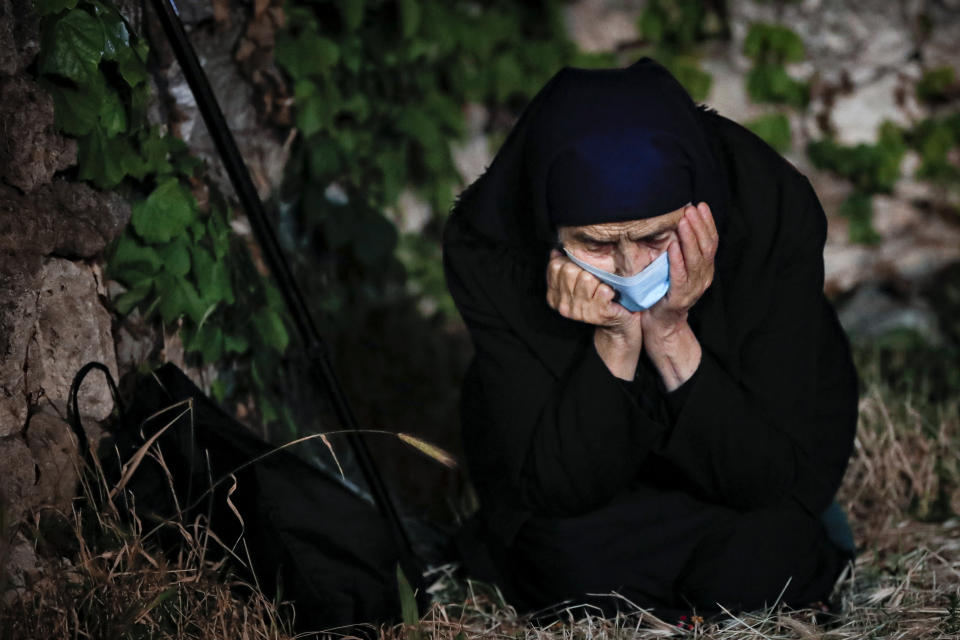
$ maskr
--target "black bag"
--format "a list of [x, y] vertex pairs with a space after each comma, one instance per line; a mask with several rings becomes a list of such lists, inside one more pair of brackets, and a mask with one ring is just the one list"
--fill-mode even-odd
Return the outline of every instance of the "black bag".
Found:
[[[209, 528], [225, 545], [235, 545], [236, 554], [246, 562], [248, 553], [252, 572], [234, 560], [234, 566], [272, 598], [278, 593], [295, 604], [297, 630], [312, 631], [365, 623], [397, 621], [401, 611], [397, 581], [397, 564], [423, 599], [426, 595], [415, 559], [395, 540], [381, 511], [336, 480], [286, 449], [278, 450], [226, 414], [174, 365], [167, 364], [137, 380], [133, 404], [123, 409], [108, 450], [99, 456], [110, 487], [121, 480], [121, 467], [151, 438], [161, 432], [155, 443], [173, 480], [173, 491], [166, 471], [155, 458], [145, 455], [125, 485], [123, 496], [144, 521], [175, 520], [191, 524], [199, 514], [209, 518]], [[75, 375], [70, 394], [71, 422], [84, 452], [88, 449], [77, 411], [77, 391], [87, 373], [94, 368], [103, 371], [117, 396], [109, 371], [101, 363], [88, 363]], [[178, 534], [161, 537], [161, 543], [173, 552], [184, 541]]]

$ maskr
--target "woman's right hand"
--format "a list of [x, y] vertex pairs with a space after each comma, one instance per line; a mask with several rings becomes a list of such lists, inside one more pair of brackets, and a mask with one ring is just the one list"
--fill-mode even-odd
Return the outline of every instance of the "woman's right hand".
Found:
[[624, 379], [633, 379], [637, 361], [642, 348], [642, 329], [641, 322], [644, 312], [631, 312], [614, 300], [615, 292], [611, 287], [577, 265], [555, 248], [551, 253], [547, 268], [547, 304], [565, 318], [597, 326], [593, 339], [597, 351], [613, 374]]

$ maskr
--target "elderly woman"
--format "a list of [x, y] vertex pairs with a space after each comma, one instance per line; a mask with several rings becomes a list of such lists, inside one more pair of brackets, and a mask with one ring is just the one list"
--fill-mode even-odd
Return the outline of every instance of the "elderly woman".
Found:
[[566, 67], [553, 76], [529, 104], [487, 171], [459, 197], [445, 230], [444, 255], [448, 287], [470, 331], [476, 352], [461, 389], [463, 438], [470, 472], [482, 509], [464, 537], [468, 564], [479, 577], [496, 580], [519, 608], [541, 608], [563, 600], [613, 602], [596, 596], [613, 592], [667, 617], [692, 610], [751, 609], [782, 602], [801, 606], [826, 599], [853, 550], [829, 523], [838, 506], [831, 506], [851, 453], [857, 414], [857, 379], [847, 340], [823, 291], [824, 213], [808, 180], [757, 136], [713, 111], [698, 106], [659, 63], [644, 57], [626, 69], [589, 70]]

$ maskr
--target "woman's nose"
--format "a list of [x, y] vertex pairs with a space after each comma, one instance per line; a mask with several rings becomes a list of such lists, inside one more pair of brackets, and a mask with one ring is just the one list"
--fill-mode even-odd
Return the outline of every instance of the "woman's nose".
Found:
[[641, 244], [627, 240], [619, 243], [615, 258], [615, 273], [620, 276], [627, 277], [634, 275], [651, 263], [653, 258], [651, 249]]

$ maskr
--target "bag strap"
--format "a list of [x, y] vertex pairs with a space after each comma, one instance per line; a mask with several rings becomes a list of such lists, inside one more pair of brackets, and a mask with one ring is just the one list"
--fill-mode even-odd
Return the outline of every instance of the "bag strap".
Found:
[[[105, 377], [116, 407], [119, 412], [121, 424], [125, 418], [125, 409], [119, 394], [117, 386], [108, 367], [101, 362], [91, 361], [82, 366], [75, 375], [71, 384], [68, 395], [67, 404], [68, 422], [78, 439], [79, 445], [85, 460], [91, 453], [89, 449], [89, 442], [81, 420], [78, 403], [79, 390], [84, 380], [91, 371], [96, 370], [101, 371]], [[106, 428], [112, 435], [116, 435], [116, 431]]]

